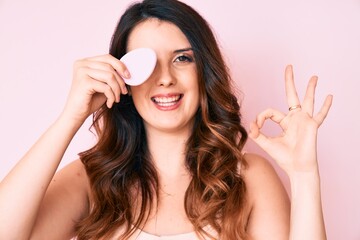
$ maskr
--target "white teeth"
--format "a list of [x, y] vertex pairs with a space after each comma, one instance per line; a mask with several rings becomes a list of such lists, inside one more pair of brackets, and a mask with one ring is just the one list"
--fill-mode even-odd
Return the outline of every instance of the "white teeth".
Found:
[[156, 103], [160, 106], [167, 107], [177, 104], [174, 102], [169, 102], [165, 103]]
[[182, 94], [178, 95], [169, 97], [153, 97], [152, 100], [155, 103], [160, 106], [165, 107], [169, 107], [175, 105], [181, 99], [182, 95]]
[[175, 102], [179, 100], [180, 99], [180, 95], [176, 95], [178, 96], [168, 97], [154, 97], [153, 100], [154, 102], [162, 104], [170, 103], [170, 104]]

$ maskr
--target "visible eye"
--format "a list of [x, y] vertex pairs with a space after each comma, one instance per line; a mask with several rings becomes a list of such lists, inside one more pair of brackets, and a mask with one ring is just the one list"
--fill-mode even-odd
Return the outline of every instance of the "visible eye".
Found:
[[185, 55], [181, 55], [177, 57], [176, 57], [174, 61], [175, 62], [193, 62], [193, 58], [189, 56]]

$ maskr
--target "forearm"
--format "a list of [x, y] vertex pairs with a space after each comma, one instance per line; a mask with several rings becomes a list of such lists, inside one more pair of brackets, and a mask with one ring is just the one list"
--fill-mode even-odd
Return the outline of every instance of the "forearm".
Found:
[[58, 167], [63, 155], [71, 140], [81, 125], [70, 122], [63, 118], [59, 118], [40, 138], [3, 180], [0, 184], [0, 236], [4, 237], [8, 234], [17, 234], [17, 239], [27, 238], [31, 232], [40, 205], [48, 186], [52, 179]]
[[326, 234], [323, 217], [321, 199], [320, 178], [317, 170], [310, 172], [303, 172], [294, 174], [290, 177], [291, 189], [291, 215], [290, 236], [290, 240], [301, 240], [305, 239], [310, 240], [326, 240]]

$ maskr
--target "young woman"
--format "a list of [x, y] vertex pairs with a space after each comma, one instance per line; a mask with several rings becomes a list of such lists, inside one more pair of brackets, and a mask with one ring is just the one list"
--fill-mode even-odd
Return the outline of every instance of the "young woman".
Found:
[[[332, 96], [327, 97], [323, 106], [318, 114], [313, 115], [314, 97], [316, 77], [311, 78], [304, 101], [300, 104], [294, 84], [291, 65], [285, 69], [285, 81], [289, 112], [285, 114], [273, 109], [268, 109], [261, 113], [250, 127], [250, 136], [273, 157], [288, 175], [291, 183], [291, 205], [280, 181], [268, 162], [259, 156], [241, 151], [247, 139], [247, 133], [241, 123], [240, 107], [231, 87], [231, 80], [215, 39], [206, 21], [190, 7], [175, 0], [146, 0], [129, 7], [120, 20], [113, 36], [109, 54], [80, 60], [75, 63], [72, 87], [64, 111], [0, 184], [0, 239], [144, 239], [326, 239], [322, 214], [319, 177], [316, 152], [316, 140], [317, 130], [325, 118], [331, 104]], [[119, 59], [127, 52], [144, 47], [153, 49], [157, 56], [157, 63], [154, 71], [146, 82], [138, 86], [126, 86], [124, 79], [129, 78], [131, 74]], [[80, 158], [55, 174], [67, 146], [87, 117], [94, 113], [94, 124], [98, 137], [98, 142], [94, 147], [80, 154]], [[265, 137], [260, 131], [267, 118], [277, 123], [284, 129], [282, 135], [274, 138]]]

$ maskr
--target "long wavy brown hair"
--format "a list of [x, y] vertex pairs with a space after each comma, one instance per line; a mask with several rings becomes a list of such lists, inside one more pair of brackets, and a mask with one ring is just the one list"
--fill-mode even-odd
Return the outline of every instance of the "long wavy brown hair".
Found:
[[[187, 215], [199, 237], [207, 236], [213, 239], [244, 239], [246, 235], [245, 184], [239, 171], [239, 164], [245, 165], [241, 152], [247, 138], [247, 132], [241, 124], [240, 107], [231, 83], [231, 79], [216, 40], [207, 22], [193, 9], [187, 5], [175, 0], [145, 0], [145, 1], [131, 5], [122, 16], [115, 30], [110, 47], [110, 54], [120, 59], [126, 52], [128, 37], [132, 29], [148, 18], [154, 18], [172, 23], [184, 33], [192, 47], [197, 68], [200, 90], [200, 106], [195, 116], [195, 122], [192, 134], [187, 142], [186, 163], [192, 178], [185, 195], [184, 204]], [[86, 169], [91, 188], [90, 205], [89, 214], [77, 226], [77, 236], [79, 240], [104, 239], [111, 237], [119, 227], [125, 229], [121, 239], [126, 239], [144, 225], [159, 195], [157, 173], [152, 163], [143, 122], [135, 107], [131, 96], [125, 95], [110, 110], [105, 105], [94, 114], [93, 126], [98, 136], [97, 145], [79, 155]], [[203, 230], [205, 226], [210, 226], [217, 232], [218, 236], [212, 236]], [[135, 214], [133, 204], [136, 200], [140, 202], [140, 214]]]

